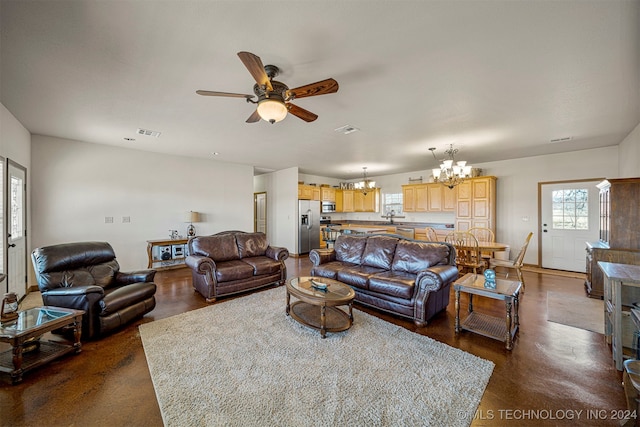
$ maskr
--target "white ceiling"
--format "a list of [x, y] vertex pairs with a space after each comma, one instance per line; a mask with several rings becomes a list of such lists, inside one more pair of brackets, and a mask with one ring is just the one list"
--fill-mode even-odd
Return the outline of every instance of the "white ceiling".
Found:
[[[436, 165], [427, 148], [436, 147], [440, 158], [450, 143], [460, 150], [458, 158], [474, 163], [616, 145], [640, 122], [640, 2], [615, 0], [515, 1], [169, 1], [99, 0], [49, 1], [1, 0], [1, 37], [0, 100], [31, 133], [96, 143], [252, 165], [260, 171], [299, 167], [302, 173], [345, 179], [360, 177], [364, 165], [371, 176], [430, 169]], [[341, 85], [338, 93], [296, 100], [295, 104], [320, 116], [309, 124], [291, 115], [278, 124], [244, 123], [255, 107], [240, 99], [196, 96], [197, 89], [251, 94], [254, 80], [236, 55], [238, 51], [249, 51], [283, 70], [278, 79], [292, 88], [332, 77]], [[138, 127], [163, 132], [159, 138], [136, 135]], [[344, 136], [333, 130], [348, 124], [361, 130]], [[551, 144], [550, 139], [571, 137], [571, 141]]]

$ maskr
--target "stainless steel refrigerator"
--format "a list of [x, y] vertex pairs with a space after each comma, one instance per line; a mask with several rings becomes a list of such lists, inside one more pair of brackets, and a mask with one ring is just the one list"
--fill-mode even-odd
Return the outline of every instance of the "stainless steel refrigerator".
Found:
[[299, 200], [298, 241], [298, 254], [304, 254], [310, 252], [311, 249], [316, 249], [320, 247], [320, 201]]

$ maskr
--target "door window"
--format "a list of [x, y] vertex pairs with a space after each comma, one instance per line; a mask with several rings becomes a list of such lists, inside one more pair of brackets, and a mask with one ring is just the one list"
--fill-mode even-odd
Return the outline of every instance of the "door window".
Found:
[[588, 189], [582, 189], [568, 189], [554, 190], [552, 193], [552, 225], [553, 229], [562, 230], [589, 230], [589, 206]]

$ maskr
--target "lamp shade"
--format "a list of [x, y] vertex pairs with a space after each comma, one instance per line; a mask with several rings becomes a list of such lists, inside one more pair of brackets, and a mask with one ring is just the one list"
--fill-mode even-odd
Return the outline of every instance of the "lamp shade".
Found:
[[190, 211], [185, 213], [185, 217], [184, 222], [193, 223], [201, 222], [200, 221], [200, 213], [198, 212]]
[[257, 110], [258, 113], [262, 119], [271, 123], [279, 122], [285, 118], [287, 114], [287, 108], [284, 103], [278, 100], [269, 99], [265, 99], [261, 101], [260, 100]]

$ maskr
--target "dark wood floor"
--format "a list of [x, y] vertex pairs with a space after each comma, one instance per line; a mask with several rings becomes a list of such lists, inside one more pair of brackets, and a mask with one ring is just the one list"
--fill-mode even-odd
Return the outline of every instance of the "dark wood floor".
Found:
[[[472, 425], [476, 426], [571, 425], [620, 425], [615, 418], [626, 406], [620, 375], [614, 368], [610, 351], [602, 335], [546, 321], [546, 291], [566, 292], [580, 295], [584, 293], [582, 280], [544, 274], [525, 272], [527, 288], [522, 298], [520, 311], [521, 327], [511, 352], [505, 350], [504, 344], [469, 332], [455, 335], [453, 293], [447, 312], [441, 313], [425, 328], [415, 328], [414, 323], [359, 306], [355, 307], [401, 326], [494, 362], [496, 366]], [[141, 320], [103, 339], [84, 343], [82, 353], [65, 357], [26, 374], [22, 383], [12, 386], [7, 375], [2, 374], [0, 380], [0, 425], [8, 426], [162, 426], [162, 420], [137, 327], [140, 324], [206, 306], [203, 298], [193, 292], [189, 269], [181, 269], [157, 273], [157, 307]], [[289, 277], [308, 274], [310, 267], [308, 258], [287, 260]], [[502, 306], [496, 301], [477, 298], [473, 301], [475, 309], [500, 315]]]

